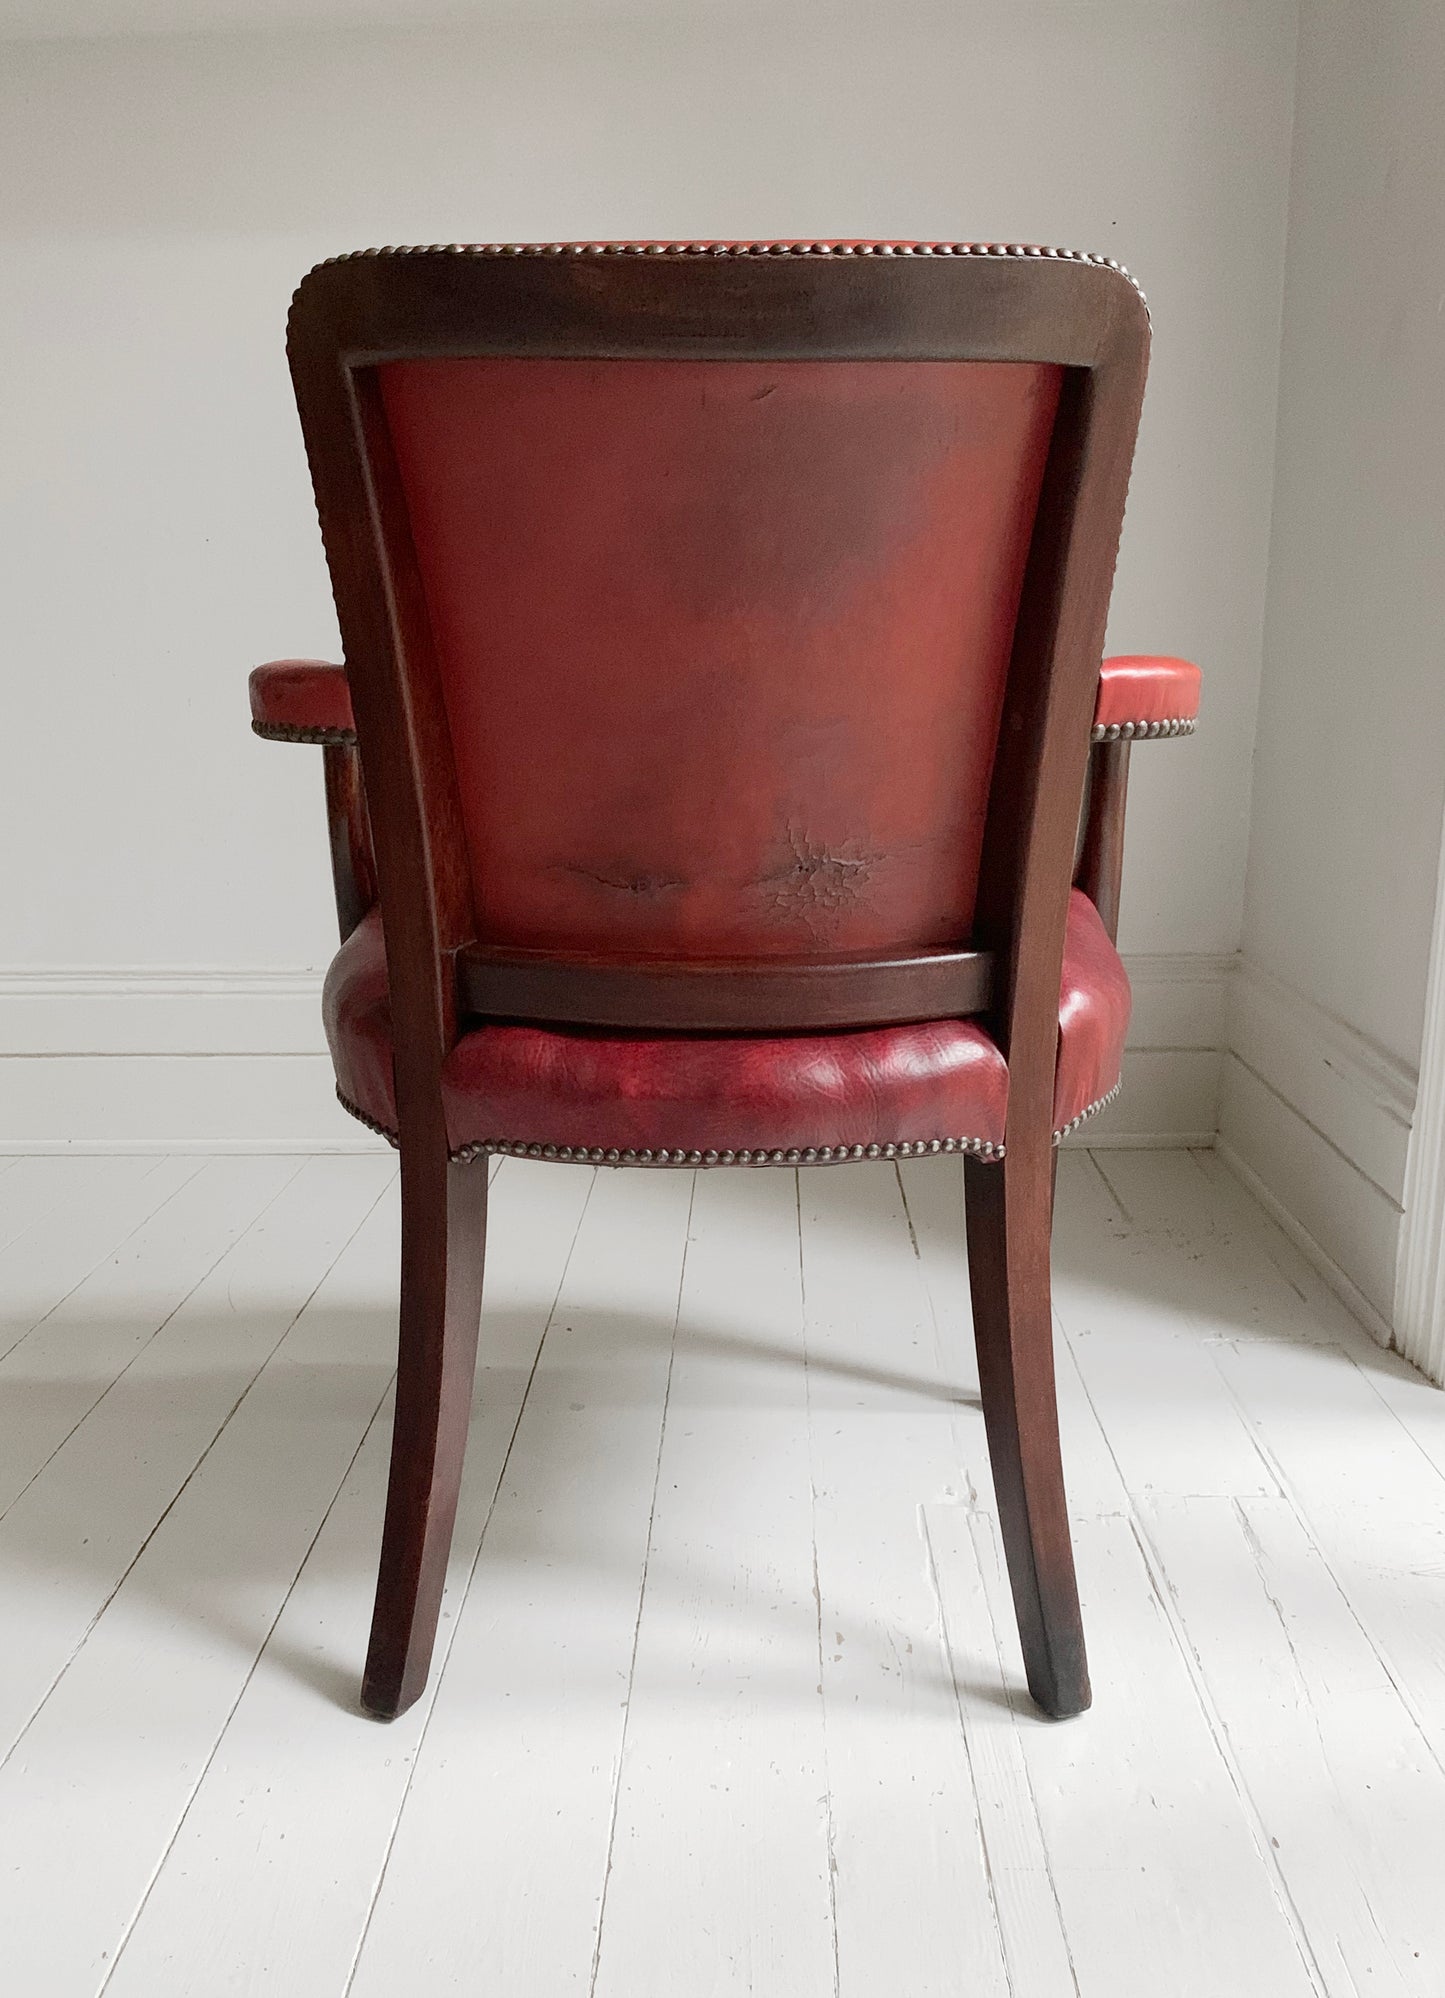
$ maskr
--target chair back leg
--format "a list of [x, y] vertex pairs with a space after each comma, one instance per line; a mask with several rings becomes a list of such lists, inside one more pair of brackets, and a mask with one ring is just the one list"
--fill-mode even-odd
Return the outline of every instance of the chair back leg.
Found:
[[1045, 1145], [1010, 1144], [1002, 1163], [965, 1159], [965, 1201], [969, 1270], [983, 1409], [1000, 1522], [1030, 1692], [1038, 1706], [1053, 1718], [1066, 1718], [1088, 1709], [1091, 1697], [1062, 1471], [1053, 1358], [1050, 1265], [1054, 1152]]
[[484, 1258], [488, 1159], [452, 1164], [440, 1149], [423, 1153], [402, 1145], [402, 1272], [395, 1419], [378, 1585], [361, 1701], [366, 1713], [392, 1720], [415, 1702], [427, 1684], [465, 1456], [479, 1328]]

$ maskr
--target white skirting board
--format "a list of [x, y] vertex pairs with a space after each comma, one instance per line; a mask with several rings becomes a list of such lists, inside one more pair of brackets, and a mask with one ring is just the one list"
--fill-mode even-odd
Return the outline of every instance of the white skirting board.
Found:
[[[1374, 1335], [1441, 1377], [1445, 1360], [1392, 1333], [1415, 1078], [1405, 1067], [1260, 968], [1224, 956], [1137, 954], [1126, 960], [1134, 990], [1134, 1012], [1121, 1097], [1068, 1142], [1103, 1149], [1219, 1146], [1224, 1157]], [[370, 1152], [384, 1143], [339, 1110], [321, 1032], [318, 971], [119, 970], [90, 972], [32, 971], [0, 975], [0, 1152]]]
[[1416, 1077], [1406, 1066], [1286, 984], [1246, 960], [1233, 983], [1220, 1101], [1218, 1149], [1380, 1342], [1393, 1345], [1395, 1271], [1401, 1232], [1407, 1150], [1416, 1095]]
[[1445, 836], [1442, 832], [1442, 859], [1437, 875], [1436, 901], [1425, 1003], [1425, 1022], [1418, 1087], [1406, 1168], [1393, 1315], [1396, 1341], [1401, 1351], [1433, 1379], [1445, 1386]]
[[[0, 976], [0, 1152], [182, 1150], [326, 1152], [375, 1149], [381, 1142], [338, 1108], [320, 1026], [320, 975], [316, 972], [121, 969], [86, 972], [36, 970]], [[1230, 957], [1138, 955], [1127, 960], [1136, 1000], [1123, 1091], [1114, 1106], [1079, 1131], [1074, 1142], [1113, 1147], [1208, 1145], [1215, 1132]]]

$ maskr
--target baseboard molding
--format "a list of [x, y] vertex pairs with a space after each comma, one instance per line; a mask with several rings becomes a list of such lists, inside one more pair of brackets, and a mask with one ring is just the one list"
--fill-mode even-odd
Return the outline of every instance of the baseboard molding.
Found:
[[323, 973], [317, 970], [280, 970], [120, 967], [87, 971], [35, 969], [0, 973], [0, 1046], [6, 1057], [63, 1058], [171, 1056], [266, 1056], [323, 1054], [320, 1006]]
[[1120, 1095], [1105, 1111], [1085, 1124], [1065, 1143], [1094, 1149], [1193, 1148], [1212, 1145], [1216, 1129], [1229, 991], [1237, 960], [1231, 955], [1181, 954], [1131, 954], [1124, 957], [1133, 993], [1133, 1010]]
[[1425, 1021], [1418, 1088], [1405, 1174], [1393, 1319], [1400, 1350], [1432, 1379], [1445, 1387], [1445, 837], [1443, 833], [1425, 1001]]
[[1391, 1327], [1357, 1285], [1222, 1135], [1213, 1144], [1217, 1155], [1349, 1309], [1384, 1347], [1394, 1343]]
[[[374, 1149], [381, 1143], [338, 1109], [320, 1022], [321, 975], [316, 971], [122, 967], [105, 971], [27, 970], [0, 975], [0, 1153], [70, 1151], [349, 1151]], [[1121, 1097], [1070, 1141], [1100, 1147], [1197, 1146], [1211, 1144], [1216, 1126], [1227, 990], [1235, 961], [1228, 956], [1137, 955], [1126, 960], [1136, 1000]]]
[[328, 1055], [324, 1054], [81, 1054], [0, 1058], [0, 1099], [5, 1107], [0, 1152], [344, 1152], [381, 1150], [385, 1143], [340, 1110]]
[[1282, 981], [1245, 960], [1234, 983], [1224, 1043], [1233, 1056], [1279, 1096], [1393, 1202], [1399, 1204], [1403, 1195], [1407, 1148], [1416, 1099], [1417, 1076], [1375, 1043]]
[[1406, 1159], [1417, 1085], [1413, 1073], [1377, 1045], [1272, 975], [1245, 962], [1234, 985], [1221, 1083], [1218, 1148], [1226, 1160], [1342, 1298], [1384, 1344], [1392, 1344], [1396, 1260], [1399, 1251]]

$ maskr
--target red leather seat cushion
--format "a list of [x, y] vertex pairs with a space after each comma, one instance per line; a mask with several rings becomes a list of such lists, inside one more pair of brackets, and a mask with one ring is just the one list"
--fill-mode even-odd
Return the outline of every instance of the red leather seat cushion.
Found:
[[[760, 1036], [648, 1036], [511, 1024], [486, 1025], [463, 1035], [444, 1065], [443, 1092], [451, 1148], [533, 1145], [601, 1152], [760, 1153], [967, 1141], [976, 1149], [1003, 1145], [1009, 1083], [1004, 1055], [980, 1025], [965, 1019], [814, 1035]], [[1130, 1009], [1128, 977], [1093, 905], [1076, 890], [1071, 897], [1064, 959], [1054, 1123], [1061, 1131], [1098, 1104], [1117, 1085]], [[384, 945], [378, 911], [372, 912], [339, 951], [326, 980], [325, 1022], [341, 1095], [365, 1120], [394, 1135], [396, 1122]]]

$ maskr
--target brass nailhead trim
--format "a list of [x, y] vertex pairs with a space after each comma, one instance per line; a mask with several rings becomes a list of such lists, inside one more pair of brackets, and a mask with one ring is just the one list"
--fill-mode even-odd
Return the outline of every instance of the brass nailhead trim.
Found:
[[[660, 1150], [562, 1146], [509, 1139], [477, 1140], [450, 1153], [454, 1162], [466, 1163], [486, 1154], [606, 1166], [634, 1166], [703, 1169], [728, 1166], [779, 1167], [840, 1164], [871, 1160], [891, 1160], [942, 1154], [965, 1154], [996, 1162], [1004, 1156], [1005, 1144], [964, 1137], [865, 1145], [748, 1150]], [[1116, 1099], [1123, 1079], [1052, 1136], [1055, 1145]], [[397, 1147], [397, 1134], [365, 1113], [345, 1095], [338, 1084], [336, 1094], [341, 1106], [355, 1119]]]
[[371, 258], [422, 255], [448, 255], [479, 258], [530, 256], [575, 257], [661, 256], [682, 257], [840, 257], [865, 256], [1019, 258], [1071, 261], [1111, 271], [1126, 280], [1144, 301], [1143, 289], [1121, 262], [1105, 256], [1053, 246], [956, 241], [919, 243], [878, 242], [850, 243], [808, 242], [794, 243], [762, 240], [732, 244], [695, 241], [443, 244], [419, 246], [388, 246], [347, 253], [324, 260], [322, 266]]
[[251, 726], [254, 733], [263, 739], [326, 746], [334, 745], [355, 746], [357, 738], [354, 730], [327, 727], [265, 722], [253, 719]]
[[1096, 743], [1124, 740], [1186, 736], [1193, 733], [1198, 725], [1194, 717], [1148, 722], [1130, 722], [1110, 724], [1096, 724], [1091, 731], [1091, 742]]
[[[251, 726], [253, 732], [264, 739], [308, 744], [355, 746], [357, 739], [355, 731], [339, 728], [267, 722], [253, 719]], [[1118, 740], [1176, 737], [1192, 734], [1198, 725], [1195, 718], [1180, 718], [1162, 721], [1096, 724], [1091, 731], [1091, 742], [1096, 743]]]
[[1110, 1090], [1092, 1103], [1061, 1129], [1053, 1133], [1053, 1142], [1056, 1147], [1062, 1140], [1070, 1135], [1092, 1116], [1108, 1107], [1119, 1095], [1122, 1088], [1122, 1077]]
[[499, 1139], [479, 1141], [451, 1154], [459, 1163], [488, 1154], [603, 1165], [706, 1169], [729, 1166], [786, 1167], [839, 1164], [872, 1160], [889, 1160], [944, 1153], [964, 1153], [990, 1159], [1001, 1157], [1004, 1146], [975, 1138], [946, 1138], [898, 1143], [777, 1149], [704, 1150], [630, 1149], [559, 1146]]
[[348, 1114], [361, 1124], [386, 1140], [394, 1149], [399, 1147], [399, 1136], [393, 1129], [371, 1117], [349, 1098], [338, 1083], [334, 1089], [338, 1102]]

